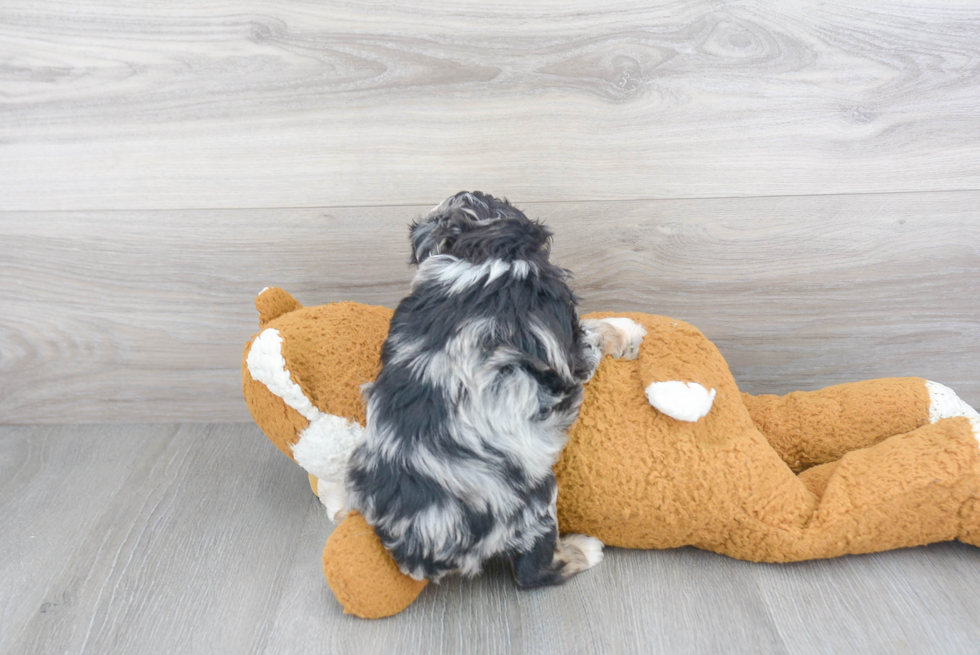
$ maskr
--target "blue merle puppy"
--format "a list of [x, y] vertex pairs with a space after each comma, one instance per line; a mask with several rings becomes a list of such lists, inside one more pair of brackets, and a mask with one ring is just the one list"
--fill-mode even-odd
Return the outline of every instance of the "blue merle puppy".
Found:
[[566, 432], [577, 416], [584, 388], [604, 354], [635, 359], [644, 329], [626, 318], [579, 322], [567, 272], [549, 262], [551, 232], [502, 199], [477, 192], [453, 195], [411, 226], [412, 262], [418, 266], [409, 295], [397, 307], [381, 354], [382, 368], [374, 384], [366, 385], [367, 424], [363, 439], [350, 458], [346, 481], [349, 506], [361, 512], [406, 575], [436, 581], [448, 573], [477, 574], [487, 559], [501, 554], [512, 559], [517, 583], [525, 588], [556, 584], [602, 560], [602, 542], [583, 535], [557, 535], [556, 483], [552, 468], [566, 442]]

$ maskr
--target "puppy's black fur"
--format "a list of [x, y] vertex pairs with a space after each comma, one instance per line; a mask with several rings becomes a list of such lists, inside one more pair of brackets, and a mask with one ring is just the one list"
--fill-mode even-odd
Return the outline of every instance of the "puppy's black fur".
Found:
[[576, 300], [567, 284], [568, 272], [549, 263], [551, 232], [504, 200], [476, 192], [455, 194], [411, 227], [412, 263], [420, 265], [410, 294], [397, 306], [382, 353], [382, 369], [374, 384], [365, 387], [368, 423], [363, 442], [356, 448], [348, 467], [347, 490], [350, 506], [363, 514], [404, 572], [417, 578], [438, 579], [449, 572], [476, 573], [487, 558], [504, 553], [514, 558], [517, 581], [527, 587], [556, 583], [583, 567], [571, 568], [558, 543], [555, 510], [556, 485], [551, 468], [565, 442], [565, 433], [578, 414], [583, 383], [592, 376], [601, 355], [597, 337], [582, 330], [576, 314]]

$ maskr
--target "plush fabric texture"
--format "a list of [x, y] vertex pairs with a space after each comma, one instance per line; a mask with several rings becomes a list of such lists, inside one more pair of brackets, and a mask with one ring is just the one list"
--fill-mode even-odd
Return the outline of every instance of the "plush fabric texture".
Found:
[[[929, 423], [929, 395], [922, 379], [916, 378], [892, 378], [837, 385], [814, 392], [794, 392], [784, 396], [743, 394], [742, 399], [754, 421], [783, 460], [797, 473], [814, 466], [838, 460], [848, 451], [871, 446], [891, 436], [908, 432]], [[896, 407], [910, 410], [896, 413]]]
[[[647, 331], [637, 361], [605, 359], [586, 388], [581, 412], [555, 469], [559, 489], [558, 514], [561, 531], [595, 536], [607, 545], [634, 548], [666, 548], [689, 545], [752, 561], [783, 562], [878, 551], [956, 539], [980, 546], [980, 449], [970, 421], [962, 416], [930, 422], [930, 398], [924, 380], [916, 378], [873, 380], [778, 396], [741, 394], [719, 350], [692, 326], [676, 319], [635, 313], [599, 313], [586, 318], [625, 316], [642, 324]], [[347, 302], [271, 315], [264, 327], [279, 326], [287, 369], [320, 410], [364, 422], [358, 387], [373, 378], [391, 310]], [[360, 616], [388, 616], [406, 607], [422, 588], [399, 572], [363, 519], [355, 514], [339, 524], [324, 549], [324, 567], [332, 588], [346, 610]], [[697, 422], [678, 421], [651, 407], [644, 392], [652, 382], [695, 382], [716, 393], [710, 412]], [[244, 387], [254, 419], [284, 453], [306, 422], [242, 370]], [[288, 308], [293, 304], [274, 291], [275, 308]]]
[[256, 309], [258, 310], [260, 327], [265, 327], [267, 323], [281, 316], [301, 308], [302, 306], [296, 299], [287, 292], [277, 287], [267, 288], [260, 292], [255, 301]]
[[[256, 299], [261, 329], [277, 329], [283, 341], [282, 350], [291, 378], [320, 411], [345, 418], [364, 425], [365, 413], [360, 394], [361, 385], [374, 379], [380, 369], [380, 352], [393, 311], [384, 307], [347, 303], [337, 303], [309, 308], [303, 307], [283, 290], [271, 287], [263, 291]], [[292, 448], [309, 421], [248, 375], [246, 360], [253, 338], [246, 345], [243, 355], [243, 393], [253, 418], [275, 445], [292, 459]]]
[[[559, 489], [558, 511], [561, 530], [592, 535], [608, 545], [635, 548], [663, 548], [692, 545], [748, 559], [780, 559], [778, 541], [788, 529], [802, 529], [817, 501], [779, 457], [753, 423], [725, 363], [717, 349], [692, 326], [674, 319], [637, 314], [619, 314], [640, 322], [647, 330], [637, 362], [606, 359], [588, 386], [579, 419], [570, 432], [568, 445], [556, 466]], [[642, 392], [653, 381], [697, 382], [717, 393], [709, 415], [694, 423], [678, 421], [651, 408]], [[602, 318], [613, 314], [596, 314], [587, 318]]]
[[[980, 450], [967, 418], [945, 419], [929, 425], [929, 399], [924, 380], [916, 378], [887, 379], [834, 386], [819, 391], [756, 397], [740, 393], [719, 351], [691, 325], [673, 319], [625, 313], [648, 329], [637, 363], [606, 359], [587, 389], [581, 413], [555, 471], [559, 482], [559, 521], [563, 531], [586, 533], [609, 545], [636, 548], [661, 548], [692, 545], [747, 560], [781, 562], [876, 551], [966, 537], [958, 511], [980, 491]], [[710, 414], [696, 423], [678, 422], [651, 409], [639, 391], [653, 381], [697, 382], [718, 391]]]
[[417, 581], [402, 574], [371, 528], [359, 514], [352, 512], [334, 531], [328, 539], [323, 558], [323, 569], [327, 582], [346, 612], [362, 618], [377, 619], [397, 613], [412, 603], [426, 585], [427, 581]]

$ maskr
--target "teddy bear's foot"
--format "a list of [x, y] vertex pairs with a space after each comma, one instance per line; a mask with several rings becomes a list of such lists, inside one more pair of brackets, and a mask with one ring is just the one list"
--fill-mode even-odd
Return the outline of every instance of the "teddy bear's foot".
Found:
[[957, 396], [953, 390], [941, 384], [926, 380], [926, 387], [928, 391], [930, 400], [929, 412], [931, 424], [946, 418], [964, 417], [969, 419], [973, 432], [974, 437], [978, 440], [978, 447], [980, 447], [980, 413]]
[[[953, 390], [941, 384], [930, 381], [925, 382], [930, 401], [929, 410], [929, 417], [930, 423], [934, 424], [944, 419], [963, 417], [968, 419], [973, 436], [980, 447], [980, 413], [961, 399]], [[958, 539], [963, 542], [980, 547], [980, 496], [975, 495], [966, 501], [960, 511], [961, 527]]]

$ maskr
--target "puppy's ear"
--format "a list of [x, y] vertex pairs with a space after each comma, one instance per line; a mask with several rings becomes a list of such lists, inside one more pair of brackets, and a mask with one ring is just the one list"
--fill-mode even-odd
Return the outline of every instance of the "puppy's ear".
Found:
[[553, 233], [546, 227], [538, 221], [531, 221], [532, 225], [531, 233], [534, 245], [534, 250], [549, 254], [551, 250], [551, 246], [553, 242]]
[[427, 222], [419, 221], [412, 224], [410, 228], [409, 236], [412, 248], [412, 252], [410, 263], [414, 265], [418, 265], [430, 255], [437, 244], [433, 243], [433, 239], [436, 226], [435, 222]]
[[518, 251], [518, 256], [523, 257], [527, 257], [532, 256], [537, 253], [542, 255], [547, 259], [550, 255], [551, 247], [553, 239], [553, 235], [550, 230], [538, 221], [529, 220], [524, 225], [520, 247]]

